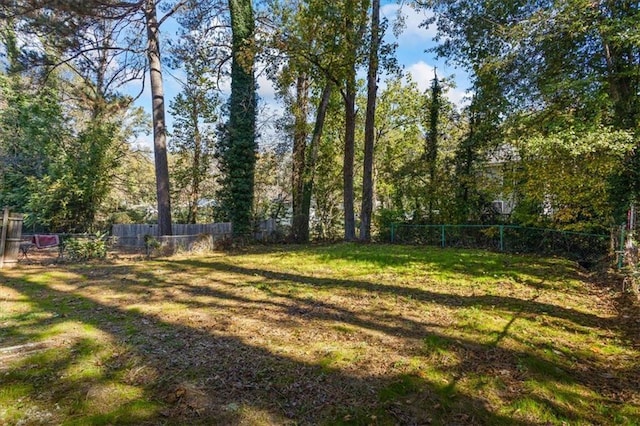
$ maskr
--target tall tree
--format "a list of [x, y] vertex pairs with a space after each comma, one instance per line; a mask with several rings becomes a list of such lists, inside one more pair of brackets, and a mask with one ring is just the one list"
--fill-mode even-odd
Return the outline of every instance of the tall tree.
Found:
[[418, 2], [433, 9], [435, 13], [432, 21], [437, 24], [441, 43], [437, 51], [469, 69], [480, 84], [489, 83], [496, 98], [503, 101], [500, 107], [501, 124], [508, 125], [521, 131], [520, 125], [526, 124], [528, 130], [554, 136], [568, 130], [588, 134], [603, 126], [635, 134], [636, 149], [628, 155], [626, 167], [619, 180], [619, 196], [612, 198], [612, 202], [625, 205], [628, 200], [640, 195], [640, 175], [637, 170], [640, 142], [637, 129], [640, 124], [640, 40], [637, 23], [640, 18], [640, 6], [637, 0], [601, 1], [580, 0], [569, 2], [554, 0], [546, 2], [524, 1], [497, 2], [486, 0], [422, 0]]
[[177, 188], [176, 189], [179, 194], [187, 193], [187, 208], [186, 223], [197, 223], [198, 210], [202, 195], [203, 185], [212, 172], [212, 163], [215, 145], [213, 126], [217, 123], [218, 117], [216, 111], [219, 102], [214, 91], [206, 92], [189, 77], [181, 92], [170, 102], [170, 110], [174, 117], [174, 125], [171, 142], [169, 147], [177, 156], [175, 165], [172, 171]]
[[366, 29], [366, 21], [367, 5], [357, 0], [345, 0], [343, 13], [341, 17], [343, 24], [342, 28], [344, 40], [343, 51], [343, 82], [341, 86], [341, 92], [344, 102], [345, 118], [343, 164], [343, 198], [344, 220], [344, 237], [346, 241], [356, 240], [355, 223], [355, 217], [354, 166], [356, 122], [357, 111], [356, 107], [357, 85], [356, 76], [361, 54], [362, 42]]
[[360, 216], [360, 241], [370, 241], [371, 223], [373, 206], [374, 186], [373, 176], [374, 156], [375, 132], [375, 111], [376, 107], [380, 36], [380, 0], [372, 0], [371, 17], [371, 24], [368, 71], [367, 82], [367, 100], [365, 124], [364, 152], [363, 169], [363, 189], [362, 204]]
[[[325, 27], [317, 16], [323, 6], [314, 3], [301, 1], [282, 3], [275, 1], [271, 5], [270, 13], [272, 17], [273, 39], [270, 44], [278, 52], [270, 58], [270, 63], [281, 65], [275, 75], [275, 79], [279, 94], [284, 100], [294, 119], [291, 126], [292, 146], [292, 204], [293, 210], [292, 237], [294, 241], [305, 242], [309, 241], [310, 212], [319, 146], [325, 119], [334, 84], [324, 71], [317, 66], [317, 55], [327, 55], [326, 51], [311, 48], [322, 44]], [[311, 135], [309, 120], [315, 98], [319, 98], [315, 108], [315, 120]]]
[[[154, 143], [159, 230], [160, 235], [171, 235], [171, 220], [168, 167], [167, 161], [165, 109], [160, 54], [160, 27], [170, 17], [187, 4], [187, 0], [178, 0], [162, 5], [168, 11], [159, 19], [157, 14], [158, 0], [125, 1], [121, 2], [98, 0], [89, 0], [85, 2], [41, 2], [37, 0], [27, 0], [13, 3], [2, 12], [29, 20], [32, 28], [41, 29], [49, 34], [60, 54], [50, 65], [58, 65], [72, 63], [74, 59], [87, 52], [104, 49], [105, 47], [87, 45], [83, 39], [83, 34], [94, 34], [90, 29], [92, 22], [106, 20], [114, 22], [116, 27], [127, 29], [129, 37], [123, 32], [114, 40], [123, 44], [106, 47], [108, 49], [145, 55], [149, 64], [152, 99]], [[135, 50], [136, 42], [140, 40], [141, 27], [146, 34], [147, 42], [146, 47], [140, 51]]]
[[308, 167], [306, 163], [307, 159], [307, 150], [309, 103], [309, 77], [304, 73], [300, 73], [296, 79], [294, 114], [293, 147], [292, 180], [292, 208], [293, 212], [292, 225], [292, 232], [294, 241], [299, 242], [304, 242], [308, 237], [308, 215], [305, 215], [304, 204], [305, 171]]
[[221, 168], [224, 175], [222, 182], [223, 186], [222, 199], [225, 212], [233, 224], [233, 235], [244, 236], [251, 233], [255, 165], [256, 161], [256, 86], [254, 74], [255, 53], [254, 38], [255, 25], [251, 0], [228, 0], [231, 19], [232, 42], [231, 89], [229, 101], [229, 118], [221, 144]]
[[379, 95], [376, 110], [377, 117], [376, 146], [377, 154], [375, 158], [378, 173], [377, 186], [377, 194], [383, 210], [391, 210], [404, 217], [406, 213], [413, 211], [417, 207], [413, 203], [424, 190], [425, 182], [421, 179], [419, 166], [422, 161], [423, 150], [421, 149], [423, 129], [423, 117], [427, 99], [414, 82], [405, 83], [400, 77], [386, 80], [386, 86]]
[[[211, 24], [207, 10], [194, 9], [182, 12], [177, 18], [182, 27], [179, 35], [179, 39], [169, 44], [170, 64], [173, 68], [182, 70], [184, 78], [177, 79], [183, 90], [170, 102], [170, 112], [174, 118], [173, 129], [169, 145], [170, 151], [177, 156], [171, 167], [172, 182], [174, 187], [174, 210], [178, 200], [186, 198], [186, 223], [197, 223], [202, 196], [208, 183], [211, 192], [217, 126], [220, 103], [219, 92], [216, 87], [216, 82], [219, 52], [217, 34], [211, 34]], [[209, 198], [214, 196], [209, 192]]]
[[429, 112], [429, 129], [426, 138], [425, 154], [424, 157], [427, 164], [428, 176], [429, 180], [428, 187], [428, 210], [427, 215], [429, 222], [433, 223], [434, 200], [435, 202], [437, 184], [436, 179], [436, 175], [438, 156], [438, 152], [440, 115], [442, 106], [441, 101], [441, 86], [437, 76], [437, 72], [435, 71], [431, 86], [431, 94]]
[[156, 183], [158, 214], [158, 231], [160, 235], [172, 235], [169, 177], [167, 154], [167, 134], [165, 114], [164, 91], [160, 50], [160, 23], [157, 17], [156, 0], [145, 0], [143, 10], [146, 24], [147, 40], [147, 56], [149, 64], [150, 82], [152, 101], [153, 133], [154, 143], [154, 153], [156, 172]]
[[354, 171], [356, 122], [357, 70], [363, 61], [367, 31], [368, 0], [346, 0], [342, 2], [313, 1], [296, 3], [295, 19], [291, 20], [278, 31], [288, 51], [293, 52], [311, 66], [314, 72], [332, 83], [342, 96], [344, 108], [343, 151], [342, 159], [344, 230], [344, 240], [352, 240], [356, 239], [355, 224], [355, 210]]
[[330, 102], [333, 85], [331, 82], [326, 82], [321, 94], [319, 104], [316, 110], [316, 116], [310, 143], [306, 151], [305, 168], [303, 175], [302, 215], [304, 219], [300, 235], [302, 242], [308, 242], [309, 238], [309, 226], [311, 202], [314, 191], [315, 178], [321, 140], [325, 121]]
[[476, 76], [471, 104], [463, 112], [464, 121], [462, 125], [465, 132], [455, 154], [455, 171], [456, 187], [454, 220], [459, 223], [476, 222], [480, 221], [484, 203], [491, 198], [491, 194], [486, 192], [481, 177], [482, 168], [491, 153], [499, 149], [505, 138], [500, 125], [504, 108], [504, 99], [497, 87], [498, 77], [492, 73]]

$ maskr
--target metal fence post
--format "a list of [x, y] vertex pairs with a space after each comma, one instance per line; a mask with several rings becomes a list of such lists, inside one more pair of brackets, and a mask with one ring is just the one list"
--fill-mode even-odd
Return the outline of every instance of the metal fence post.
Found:
[[504, 225], [499, 225], [499, 232], [500, 236], [499, 249], [501, 252], [504, 251]]
[[395, 241], [395, 226], [396, 224], [392, 222], [391, 225], [390, 233], [390, 237], [391, 243], [394, 243]]
[[444, 248], [445, 248], [446, 244], [446, 238], [445, 229], [445, 225], [441, 225], [441, 247]]

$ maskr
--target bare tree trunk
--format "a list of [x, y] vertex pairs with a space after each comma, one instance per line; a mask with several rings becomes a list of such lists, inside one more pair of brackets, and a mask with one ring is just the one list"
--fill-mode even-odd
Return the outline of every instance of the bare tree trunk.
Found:
[[296, 101], [294, 113], [295, 118], [294, 133], [292, 179], [292, 188], [293, 220], [292, 229], [294, 241], [299, 243], [306, 242], [305, 237], [308, 239], [308, 213], [305, 217], [304, 210], [304, 178], [306, 165], [305, 160], [307, 144], [308, 91], [309, 87], [308, 77], [302, 73], [297, 77], [296, 90]]
[[201, 167], [202, 141], [202, 136], [200, 132], [198, 120], [199, 114], [198, 102], [194, 102], [191, 113], [191, 118], [194, 130], [194, 147], [192, 169], [190, 203], [187, 223], [197, 224], [198, 204], [200, 193], [200, 189], [201, 175], [200, 171]]
[[375, 133], [375, 119], [377, 88], [378, 59], [379, 42], [380, 0], [372, 0], [371, 31], [371, 42], [369, 56], [368, 83], [367, 104], [365, 122], [364, 157], [363, 172], [363, 187], [362, 204], [360, 216], [360, 240], [365, 242], [370, 241], [371, 221], [373, 206], [373, 171], [374, 155]]
[[355, 226], [354, 199], [354, 164], [357, 86], [356, 82], [357, 50], [362, 41], [362, 32], [366, 28], [364, 24], [356, 28], [356, 2], [352, 0], [345, 0], [345, 22], [344, 29], [347, 46], [344, 54], [346, 67], [345, 85], [342, 94], [345, 106], [345, 132], [343, 166], [343, 200], [345, 241], [352, 241], [356, 239]]
[[317, 162], [319, 146], [323, 130], [326, 114], [331, 96], [333, 84], [329, 81], [324, 88], [322, 94], [321, 101], [318, 108], [312, 137], [309, 148], [309, 154], [306, 162], [303, 193], [302, 208], [302, 213], [305, 218], [303, 233], [303, 241], [309, 242], [309, 230], [310, 210], [315, 174], [315, 167]]
[[163, 86], [159, 39], [159, 25], [156, 12], [155, 0], [146, 0], [144, 8], [148, 40], [148, 47], [147, 51], [150, 69], [150, 76], [152, 99], [152, 109], [154, 144], [154, 151], [156, 175], [158, 218], [158, 235], [172, 235], [171, 220], [171, 213], [169, 183], [169, 175], [167, 157], [165, 112]]
[[343, 171], [343, 178], [344, 190], [343, 197], [345, 241], [352, 241], [356, 239], [355, 230], [354, 197], [354, 162], [355, 140], [356, 112], [355, 108], [356, 96], [356, 90], [355, 71], [348, 79], [344, 95], [345, 109], [345, 135], [344, 148]]

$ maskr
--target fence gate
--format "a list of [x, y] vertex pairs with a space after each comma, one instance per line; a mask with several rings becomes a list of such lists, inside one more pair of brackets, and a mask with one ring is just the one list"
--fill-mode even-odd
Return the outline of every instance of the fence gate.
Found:
[[11, 214], [8, 208], [5, 208], [2, 215], [0, 242], [0, 268], [7, 268], [15, 266], [17, 262], [21, 240], [22, 224], [24, 215], [15, 213]]

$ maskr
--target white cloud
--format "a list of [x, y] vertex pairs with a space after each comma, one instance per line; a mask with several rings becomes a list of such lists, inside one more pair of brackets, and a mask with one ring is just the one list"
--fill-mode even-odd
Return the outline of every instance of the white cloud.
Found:
[[450, 101], [460, 108], [469, 105], [469, 94], [464, 90], [462, 90], [455, 88], [448, 91], [446, 95]]
[[218, 84], [218, 90], [219, 88], [221, 94], [225, 97], [229, 96], [231, 91], [231, 81], [230, 77], [224, 76], [223, 76], [219, 79]]
[[153, 151], [154, 147], [153, 134], [139, 134], [131, 143], [132, 147], [139, 150], [146, 151]]
[[264, 72], [260, 72], [257, 78], [258, 90], [258, 94], [263, 100], [267, 102], [275, 100], [275, 95], [276, 91], [272, 83]]
[[423, 61], [420, 61], [411, 65], [407, 69], [407, 73], [411, 76], [411, 80], [415, 82], [420, 90], [424, 92], [429, 88], [434, 77], [434, 67], [428, 64]]
[[396, 4], [388, 4], [381, 7], [381, 15], [389, 20], [391, 29], [399, 14], [404, 20], [404, 29], [397, 39], [398, 43], [405, 46], [410, 45], [424, 44], [431, 41], [436, 34], [436, 29], [434, 24], [426, 28], [420, 25], [428, 19], [433, 16], [433, 13], [422, 9], [418, 10], [408, 6], [403, 6]]
[[[416, 83], [420, 91], [424, 92], [424, 91], [428, 90], [434, 77], [434, 67], [422, 61], [420, 61], [407, 67], [407, 73], [411, 80]], [[468, 101], [465, 97], [467, 96], [466, 91], [458, 88], [451, 88], [444, 94], [450, 101], [459, 107], [467, 105]]]

